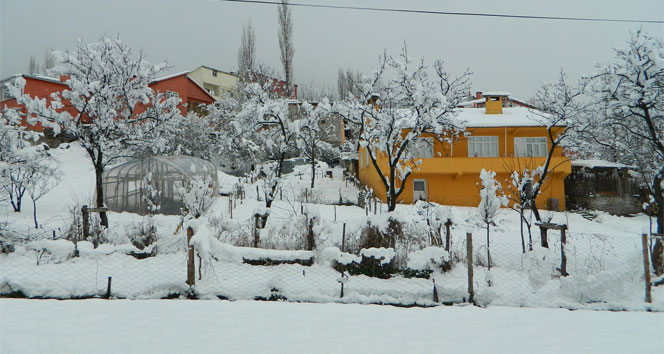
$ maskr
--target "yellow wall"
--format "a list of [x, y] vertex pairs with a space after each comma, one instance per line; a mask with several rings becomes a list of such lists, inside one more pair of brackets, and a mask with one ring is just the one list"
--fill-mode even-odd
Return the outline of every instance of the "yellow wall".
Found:
[[239, 81], [238, 77], [222, 71], [218, 71], [216, 76], [213, 75], [213, 69], [203, 66], [201, 66], [189, 73], [189, 77], [191, 78], [207, 90], [211, 91], [211, 95], [218, 99], [225, 93], [235, 88]]
[[[407, 180], [405, 189], [399, 199], [405, 203], [413, 203], [413, 179], [426, 179], [429, 201], [447, 205], [466, 206], [477, 206], [479, 202], [479, 175], [482, 168], [496, 172], [496, 179], [503, 184], [503, 189], [507, 188], [506, 182], [513, 171], [521, 171], [525, 168], [533, 169], [544, 164], [545, 157], [514, 157], [514, 137], [545, 137], [547, 133], [545, 127], [500, 127], [498, 128], [467, 128], [475, 136], [498, 136], [499, 157], [468, 157], [468, 146], [466, 138], [461, 138], [451, 146], [447, 144], [434, 143], [434, 158], [424, 159]], [[571, 172], [571, 164], [562, 154], [562, 149], [557, 148], [551, 163], [549, 176], [536, 201], [538, 208], [546, 209], [550, 198], [558, 198], [558, 210], [565, 210], [564, 178]], [[365, 148], [361, 147], [359, 153], [359, 179], [365, 185], [373, 189], [376, 196], [385, 201], [385, 189], [371, 162], [367, 167], [365, 160]], [[379, 155], [379, 164], [385, 174], [389, 173], [386, 159]]]
[[486, 114], [502, 114], [503, 102], [503, 97], [501, 96], [487, 96], [485, 102]]

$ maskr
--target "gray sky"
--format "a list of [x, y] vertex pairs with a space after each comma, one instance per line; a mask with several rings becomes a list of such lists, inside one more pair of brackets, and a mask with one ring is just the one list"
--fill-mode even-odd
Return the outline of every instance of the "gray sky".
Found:
[[[664, 24], [646, 24], [531, 20], [356, 11], [295, 7], [293, 11], [295, 56], [294, 77], [297, 84], [327, 86], [335, 90], [338, 68], [349, 68], [369, 73], [385, 46], [395, 55], [406, 40], [411, 58], [425, 56], [429, 62], [439, 58], [445, 60], [449, 72], [462, 72], [467, 66], [474, 73], [472, 90], [496, 90], [512, 92], [516, 96], [527, 100], [544, 81], [554, 81], [561, 67], [574, 79], [591, 70], [596, 62], [606, 62], [612, 56], [612, 48], [623, 46], [630, 32], [641, 27], [652, 36], [664, 37]], [[102, 35], [118, 36], [136, 50], [143, 48], [153, 63], [167, 58], [173, 68], [170, 73], [194, 69], [201, 64], [227, 71], [237, 70], [237, 53], [242, 23], [251, 19], [256, 32], [258, 60], [275, 68], [281, 73], [277, 40], [277, 10], [276, 6], [192, 0], [58, 0], [0, 0], [0, 78], [25, 72], [31, 53], [41, 60], [46, 47], [60, 50], [74, 47], [78, 37], [87, 42], [98, 40]], [[538, 1], [533, 0], [469, 1], [418, 0], [407, 1], [386, 0], [298, 0], [292, 2], [445, 11], [482, 12], [543, 16], [596, 17], [656, 20], [664, 20], [664, 0], [572, 0]]]

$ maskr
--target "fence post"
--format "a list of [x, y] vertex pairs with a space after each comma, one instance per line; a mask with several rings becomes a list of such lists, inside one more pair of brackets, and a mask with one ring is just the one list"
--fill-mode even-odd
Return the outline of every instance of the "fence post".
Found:
[[336, 205], [334, 205], [334, 220], [336, 223], [337, 219]]
[[83, 240], [84, 242], [89, 236], [89, 216], [88, 207], [87, 205], [83, 205], [81, 209], [82, 216]]
[[229, 196], [229, 209], [230, 217], [232, 220], [233, 216], [233, 201], [231, 196]]
[[341, 251], [344, 252], [345, 252], [345, 241], [346, 227], [346, 223], [343, 223], [342, 240]]
[[110, 299], [111, 295], [111, 287], [112, 277], [109, 276], [108, 279], [107, 287], [107, 291], [105, 295], [106, 300], [107, 299]]
[[566, 236], [566, 225], [561, 225], [561, 230], [560, 228], [561, 236], [561, 263], [560, 272], [562, 276], [567, 276], [569, 275], [566, 270], [567, 261], [565, 252]]
[[378, 214], [377, 213], [377, 198], [374, 197], [374, 208], [373, 206], [374, 215]]
[[189, 226], [187, 229], [187, 238], [188, 252], [187, 275], [187, 283], [190, 287], [195, 285], [195, 270], [194, 251], [194, 247], [189, 243], [194, 233], [193, 229]]
[[645, 302], [650, 303], [652, 302], [651, 295], [651, 285], [650, 268], [649, 255], [648, 238], [648, 234], [642, 234], [643, 261], [644, 268], [645, 290]]
[[446, 237], [445, 250], [449, 252], [451, 244], [451, 241], [450, 228], [453, 223], [452, 223], [451, 219], [448, 218], [444, 225], [445, 225], [446, 229]]
[[472, 237], [472, 233], [466, 233], [467, 258], [468, 278], [468, 284], [469, 302], [472, 303], [474, 302], [473, 277], [473, 260]]

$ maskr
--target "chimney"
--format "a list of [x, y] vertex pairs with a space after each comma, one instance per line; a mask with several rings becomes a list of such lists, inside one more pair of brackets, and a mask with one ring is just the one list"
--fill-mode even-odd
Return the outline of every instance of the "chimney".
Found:
[[477, 91], [475, 97], [477, 99], [483, 98], [482, 97], [482, 93], [481, 91]]
[[485, 114], [503, 114], [503, 99], [507, 98], [511, 94], [506, 92], [486, 92], [481, 95], [486, 99], [485, 106]]
[[64, 83], [68, 80], [70, 79], [70, 75], [60, 75], [59, 80]]

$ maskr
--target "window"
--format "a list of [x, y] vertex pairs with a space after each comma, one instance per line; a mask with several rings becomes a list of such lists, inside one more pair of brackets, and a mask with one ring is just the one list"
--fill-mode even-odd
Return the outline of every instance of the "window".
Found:
[[422, 137], [414, 139], [410, 142], [409, 148], [412, 158], [433, 158], [434, 156], [433, 141], [433, 137]]
[[498, 157], [499, 150], [498, 145], [498, 136], [472, 136], [468, 138], [468, 157]]
[[0, 101], [8, 100], [9, 99], [13, 98], [10, 93], [9, 90], [9, 89], [6, 85], [10, 84], [6, 81], [2, 83], [0, 83]]
[[218, 72], [215, 70], [213, 70], [212, 73], [213, 76], [216, 77]]
[[514, 138], [515, 156], [520, 157], [543, 157], [547, 155], [547, 137], [518, 137]]
[[172, 97], [178, 98], [179, 96], [178, 92], [172, 91], [167, 91], [166, 93], [166, 97], [167, 99], [174, 98]]

